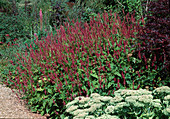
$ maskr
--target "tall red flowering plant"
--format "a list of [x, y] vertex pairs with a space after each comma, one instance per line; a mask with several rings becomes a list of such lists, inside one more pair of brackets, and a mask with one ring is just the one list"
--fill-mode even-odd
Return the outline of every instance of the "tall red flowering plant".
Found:
[[15, 74], [10, 72], [9, 77], [6, 82], [18, 89], [25, 94], [24, 99], [26, 99], [32, 111], [39, 111], [42, 115], [47, 113], [54, 117], [62, 117], [65, 109], [64, 105], [77, 96], [88, 96], [92, 93], [96, 92], [102, 95], [113, 95], [115, 90], [122, 88], [128, 88], [139, 89], [142, 82], [146, 77], [142, 75], [144, 69], [137, 69], [142, 60], [133, 57], [133, 51], [134, 53], [136, 43], [135, 38], [136, 31], [138, 25], [133, 16], [126, 16], [122, 22], [118, 15], [111, 12], [105, 12], [90, 20], [90, 23], [84, 23], [82, 28], [82, 23], [77, 21], [72, 21], [73, 25], [66, 23], [57, 30], [56, 29], [57, 35], [50, 33], [43, 41], [34, 40], [35, 45], [38, 45], [38, 49], [33, 50], [34, 45], [27, 45], [31, 52], [26, 51], [21, 54], [17, 54], [18, 62], [15, 64], [16, 68]]
[[40, 17], [40, 31], [42, 31], [43, 19], [42, 9], [41, 8], [39, 13]]

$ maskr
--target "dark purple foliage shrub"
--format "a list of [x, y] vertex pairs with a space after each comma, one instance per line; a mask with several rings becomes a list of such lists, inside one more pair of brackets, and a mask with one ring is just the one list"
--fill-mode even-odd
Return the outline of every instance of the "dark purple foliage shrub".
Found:
[[156, 77], [155, 80], [158, 80], [158, 77], [162, 82], [163, 83], [168, 83], [168, 80], [165, 80], [169, 77], [170, 69], [169, 71], [170, 63], [170, 39], [170, 35], [169, 37], [170, 31], [170, 18], [169, 5], [169, 1], [167, 0], [159, 0], [157, 1], [151, 1], [148, 7], [148, 11], [146, 17], [147, 18], [146, 23], [144, 27], [140, 27], [138, 35], [138, 42], [140, 42], [140, 44], [137, 51], [136, 52], [136, 57], [140, 53], [142, 57], [144, 63], [147, 63], [145, 62], [146, 60], [145, 59], [151, 60], [151, 65], [152, 69], [154, 69], [158, 68], [159, 72], [158, 72]]

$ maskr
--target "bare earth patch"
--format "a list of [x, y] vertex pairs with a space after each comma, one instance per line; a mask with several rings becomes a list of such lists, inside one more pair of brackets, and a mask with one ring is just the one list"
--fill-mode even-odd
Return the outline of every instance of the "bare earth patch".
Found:
[[39, 114], [33, 113], [29, 110], [28, 110], [24, 104], [24, 101], [21, 100], [21, 101], [17, 98], [16, 94], [12, 92], [12, 90], [4, 85], [0, 84], [0, 118], [25, 118], [42, 119], [46, 119], [46, 116], [42, 116]]

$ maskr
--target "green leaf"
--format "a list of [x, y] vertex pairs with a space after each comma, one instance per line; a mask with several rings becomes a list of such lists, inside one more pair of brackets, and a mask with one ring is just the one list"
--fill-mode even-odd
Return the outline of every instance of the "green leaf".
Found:
[[45, 112], [43, 110], [41, 113], [42, 117], [43, 116]]
[[50, 110], [49, 108], [46, 108], [46, 111], [47, 115]]
[[49, 106], [52, 107], [53, 102], [52, 98], [49, 102]]
[[115, 77], [116, 76], [109, 76], [109, 81], [112, 81]]
[[86, 90], [86, 86], [83, 86], [82, 89]]
[[112, 84], [110, 81], [108, 84], [108, 87], [109, 89]]
[[38, 110], [33, 107], [30, 107], [30, 108], [32, 112], [36, 112]]
[[98, 75], [94, 74], [90, 74], [91, 76], [97, 78], [98, 80]]
[[46, 101], [43, 102], [43, 106], [45, 109], [46, 103]]
[[49, 88], [47, 89], [50, 94], [54, 94], [53, 93], [52, 89]]
[[37, 88], [37, 92], [38, 91], [42, 92], [44, 89], [40, 87], [41, 88]]
[[90, 92], [93, 93], [94, 92], [94, 88], [90, 88]]
[[125, 78], [126, 79], [131, 79], [131, 77], [129, 73], [126, 73]]
[[84, 81], [88, 81], [89, 80], [86, 76], [84, 79]]
[[121, 74], [118, 72], [114, 72], [114, 75], [116, 75], [120, 77], [121, 77]]

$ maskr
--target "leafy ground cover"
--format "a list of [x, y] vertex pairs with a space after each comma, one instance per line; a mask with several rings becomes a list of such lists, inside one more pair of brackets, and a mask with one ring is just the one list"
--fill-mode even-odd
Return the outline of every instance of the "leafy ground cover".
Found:
[[[1, 69], [2, 82], [13, 88], [18, 89], [19, 93], [24, 93], [23, 99], [27, 101], [32, 111], [39, 112], [43, 115], [47, 113], [53, 118], [63, 118], [66, 109], [65, 105], [71, 101], [77, 96], [89, 96], [93, 93], [98, 93], [101, 95], [105, 95], [114, 96], [114, 92], [119, 89], [137, 89], [144, 88], [148, 85], [150, 90], [163, 85], [168, 85], [168, 75], [165, 77], [161, 77], [160, 71], [162, 70], [162, 65], [153, 64], [153, 55], [143, 54], [140, 50], [135, 50], [141, 45], [138, 39], [138, 33], [144, 24], [144, 19], [135, 20], [135, 14], [120, 16], [116, 13], [112, 11], [95, 14], [95, 17], [89, 17], [87, 22], [83, 22], [79, 19], [77, 20], [67, 19], [68, 22], [63, 22], [60, 26], [55, 29], [55, 27], [51, 28], [51, 33], [46, 32], [50, 29], [46, 29], [44, 25], [45, 20], [44, 15], [45, 14], [44, 9], [39, 9], [40, 20], [39, 21], [39, 30], [31, 32], [35, 36], [27, 39], [14, 39], [10, 42], [11, 34], [6, 34], [5, 39], [10, 43], [2, 45], [1, 53], [3, 57], [1, 63], [5, 69]], [[3, 52], [10, 52], [15, 50], [15, 58], [13, 53], [9, 62], [5, 61], [5, 57], [10, 57]], [[53, 14], [60, 13], [61, 8], [54, 5]], [[58, 20], [61, 22], [63, 19], [57, 17], [52, 20], [53, 22]], [[9, 44], [12, 46], [10, 50]]]

